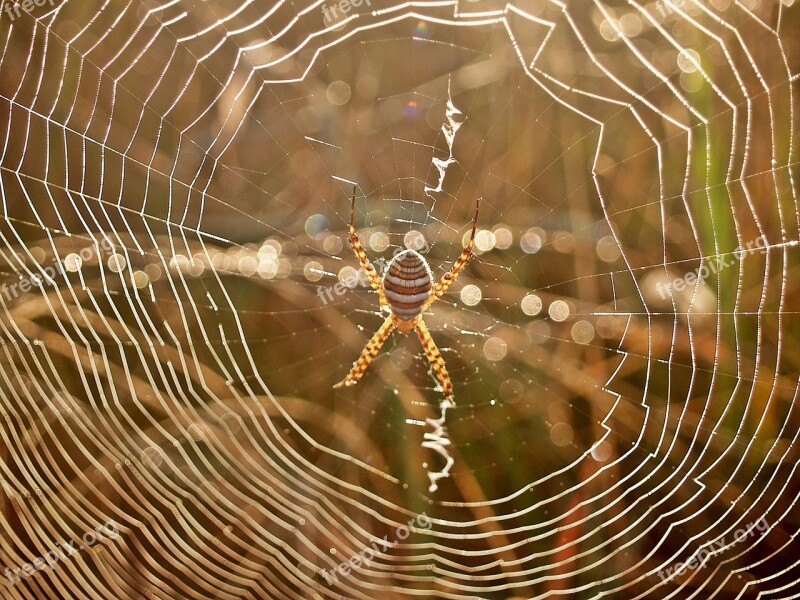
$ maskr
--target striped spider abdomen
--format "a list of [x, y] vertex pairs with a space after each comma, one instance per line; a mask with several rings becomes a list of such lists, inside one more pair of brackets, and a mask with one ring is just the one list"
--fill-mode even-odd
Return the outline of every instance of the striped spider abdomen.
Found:
[[383, 278], [384, 293], [393, 314], [402, 321], [410, 321], [420, 314], [423, 306], [430, 297], [432, 286], [432, 277], [429, 265], [423, 256], [413, 249], [406, 249], [394, 256], [390, 262]]

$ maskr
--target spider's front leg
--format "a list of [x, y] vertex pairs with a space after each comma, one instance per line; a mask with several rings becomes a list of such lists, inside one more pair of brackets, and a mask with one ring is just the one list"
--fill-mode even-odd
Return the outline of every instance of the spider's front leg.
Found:
[[416, 318], [415, 328], [426, 356], [430, 364], [447, 400], [453, 403], [453, 386], [443, 358], [423, 320], [421, 315]]
[[480, 197], [476, 204], [470, 239], [466, 247], [464, 248], [450, 271], [446, 273], [435, 285], [431, 291], [430, 297], [423, 307], [423, 311], [427, 309], [434, 301], [442, 297], [466, 265], [469, 260], [473, 255], [474, 241], [476, 233], [477, 222], [479, 211]]
[[333, 388], [355, 385], [363, 375], [371, 361], [375, 357], [395, 326], [394, 318], [391, 314], [385, 320], [383, 324], [373, 336], [362, 351], [359, 357], [354, 363], [352, 368], [344, 380], [334, 385]]
[[384, 294], [381, 278], [370, 262], [361, 244], [355, 229], [354, 220], [356, 193], [356, 187], [354, 186], [351, 205], [349, 228], [349, 239], [355, 255], [361, 266], [366, 273], [371, 287], [379, 294], [379, 302], [381, 307], [389, 306]]

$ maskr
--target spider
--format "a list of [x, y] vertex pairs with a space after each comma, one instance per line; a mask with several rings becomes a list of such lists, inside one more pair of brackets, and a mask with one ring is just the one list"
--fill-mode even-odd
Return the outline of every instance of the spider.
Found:
[[377, 292], [381, 309], [389, 313], [384, 322], [366, 345], [347, 376], [333, 388], [356, 385], [371, 362], [394, 329], [405, 335], [415, 329], [428, 360], [447, 400], [453, 402], [453, 386], [443, 358], [424, 322], [422, 314], [433, 302], [442, 297], [466, 265], [473, 253], [480, 199], [476, 204], [470, 239], [451, 269], [432, 287], [432, 272], [428, 263], [422, 255], [413, 249], [406, 249], [395, 255], [389, 263], [382, 279], [371, 264], [357, 236], [354, 225], [356, 190], [354, 187], [351, 205], [349, 231], [350, 242], [356, 257], [367, 275], [371, 287]]

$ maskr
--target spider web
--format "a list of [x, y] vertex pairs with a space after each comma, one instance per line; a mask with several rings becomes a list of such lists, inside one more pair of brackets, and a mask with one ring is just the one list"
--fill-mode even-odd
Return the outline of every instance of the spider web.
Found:
[[[791, 0], [618, 2], [315, 2], [67, 2], [4, 4], [0, 10], [1, 191], [0, 445], [2, 598], [523, 598], [798, 598], [797, 551], [798, 244], [800, 229], [796, 180], [797, 8]], [[371, 260], [379, 266], [405, 246], [421, 251], [439, 278], [452, 266], [468, 238], [475, 203], [481, 199], [475, 256], [450, 290], [424, 316], [455, 384], [455, 404], [442, 415], [441, 392], [415, 336], [391, 335], [357, 386], [333, 391], [383, 319], [375, 294], [358, 281], [357, 262], [346, 244], [350, 193], [357, 188], [356, 227]], [[44, 567], [41, 558], [72, 542], [81, 550]], [[85, 535], [106, 523], [120, 533], [91, 544]]]

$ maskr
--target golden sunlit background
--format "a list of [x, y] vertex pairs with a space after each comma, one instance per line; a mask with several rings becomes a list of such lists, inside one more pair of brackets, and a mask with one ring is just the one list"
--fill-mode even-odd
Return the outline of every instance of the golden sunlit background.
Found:
[[[393, 3], [386, 0], [311, 2], [29, 0], [0, 6], [0, 344], [0, 598], [723, 598], [793, 598], [800, 590], [797, 562], [798, 431], [800, 213], [797, 186], [799, 10], [794, 0], [660, 0], [655, 3], [527, 0]], [[355, 228], [372, 264], [382, 273], [397, 252], [409, 247], [423, 254], [437, 280], [450, 270], [469, 239], [475, 206], [480, 201], [474, 256], [449, 290], [424, 316], [455, 386], [450, 408], [416, 335], [391, 334], [357, 385], [334, 390], [386, 317], [349, 246], [348, 229], [352, 188], [356, 187]]]

